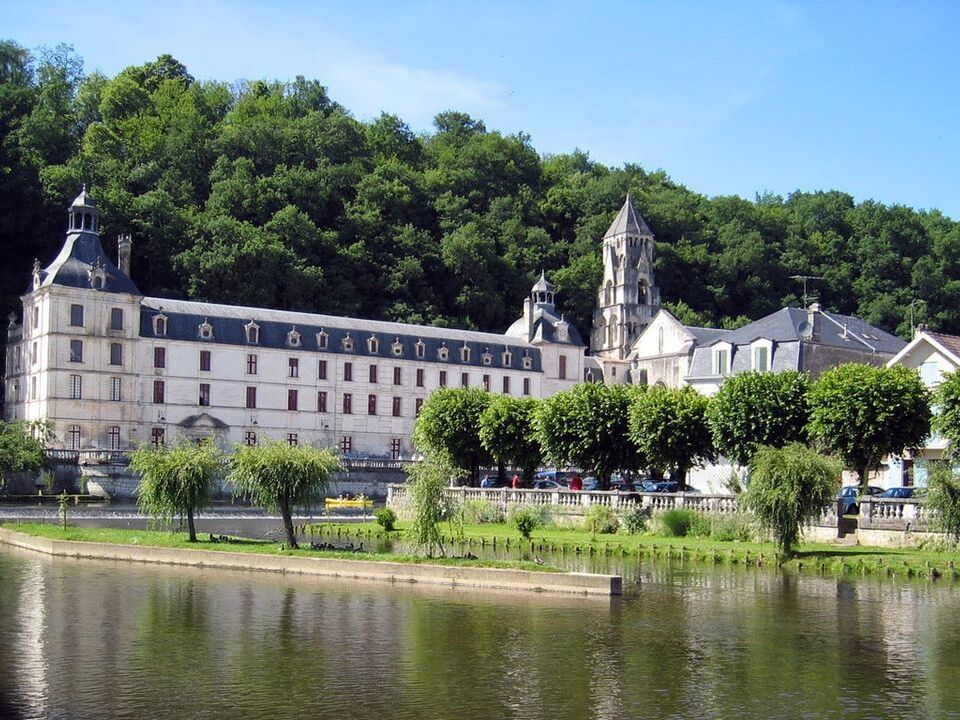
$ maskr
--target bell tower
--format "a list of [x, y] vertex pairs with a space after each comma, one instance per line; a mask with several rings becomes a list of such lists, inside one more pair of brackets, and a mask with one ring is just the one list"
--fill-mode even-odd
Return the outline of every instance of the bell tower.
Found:
[[660, 305], [659, 288], [654, 285], [654, 236], [648, 225], [636, 211], [628, 194], [622, 207], [603, 238], [603, 278], [593, 319], [591, 334], [591, 353], [599, 358], [605, 367], [610, 363], [612, 372], [605, 372], [607, 382], [622, 382], [628, 367], [627, 361], [632, 344], [651, 320]]

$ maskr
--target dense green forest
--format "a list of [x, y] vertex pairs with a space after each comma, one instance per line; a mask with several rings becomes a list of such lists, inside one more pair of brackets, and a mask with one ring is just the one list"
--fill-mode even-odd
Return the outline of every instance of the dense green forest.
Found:
[[168, 55], [110, 77], [84, 71], [82, 60], [65, 45], [32, 53], [11, 41], [0, 42], [0, 243], [6, 260], [0, 282], [2, 311], [16, 308], [34, 257], [49, 263], [63, 240], [67, 205], [85, 182], [102, 208], [105, 245], [112, 251], [117, 233], [134, 235], [133, 278], [147, 294], [502, 331], [519, 313], [520, 303], [543, 267], [557, 287], [559, 308], [586, 333], [601, 275], [600, 238], [629, 191], [657, 237], [657, 279], [665, 303], [689, 323], [734, 325], [801, 302], [802, 286], [790, 275], [822, 276], [810, 286], [827, 309], [854, 314], [907, 336], [912, 300], [916, 319], [947, 332], [960, 332], [960, 224], [937, 212], [861, 201], [839, 191], [797, 192], [789, 196], [705, 197], [672, 181], [666, 173], [628, 164], [614, 169], [591, 160], [586, 152], [541, 156], [525, 134], [507, 135], [487, 129], [482, 121], [452, 110], [436, 116], [431, 133], [417, 134], [393, 114], [362, 123], [329, 96], [320, 81], [222, 83], [196, 81], [182, 64]]

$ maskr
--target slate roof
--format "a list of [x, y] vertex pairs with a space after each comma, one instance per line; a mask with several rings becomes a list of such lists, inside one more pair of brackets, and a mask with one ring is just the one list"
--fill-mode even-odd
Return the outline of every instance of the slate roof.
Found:
[[41, 287], [56, 285], [86, 289], [92, 289], [90, 270], [98, 264], [104, 269], [105, 281], [102, 291], [107, 292], [137, 295], [141, 294], [134, 282], [118, 268], [104, 251], [97, 233], [86, 230], [72, 230], [67, 233], [65, 242], [56, 258], [41, 273]]
[[928, 330], [924, 330], [923, 333], [929, 336], [960, 359], [960, 337]]
[[651, 235], [653, 234], [649, 227], [641, 216], [636, 211], [628, 194], [622, 207], [605, 234], [604, 239], [621, 234], [628, 233], [634, 235]]
[[[206, 321], [213, 327], [213, 337], [205, 342], [236, 345], [353, 355], [363, 357], [393, 358], [454, 365], [484, 366], [483, 355], [488, 352], [492, 357], [489, 367], [523, 369], [523, 356], [531, 357], [531, 371], [543, 371], [540, 350], [514, 337], [483, 332], [298, 312], [151, 297], [142, 300], [140, 330], [141, 337], [155, 337], [153, 318], [162, 313], [167, 319], [166, 339], [199, 341], [199, 326]], [[251, 320], [259, 326], [259, 343], [247, 343], [246, 326]], [[288, 345], [288, 334], [293, 328], [299, 333], [301, 344], [295, 348]], [[327, 349], [319, 348], [317, 334], [322, 331], [328, 335]], [[370, 352], [367, 341], [373, 335], [379, 342], [378, 352]], [[465, 363], [461, 361], [460, 349], [465, 345], [470, 349], [470, 360]], [[416, 356], [416, 346], [421, 339], [426, 349], [422, 358]], [[439, 349], [445, 346], [449, 350], [448, 361], [439, 360]], [[349, 336], [353, 341], [353, 351], [344, 350], [343, 340]], [[503, 365], [502, 354], [507, 349], [511, 355], [511, 364]], [[398, 341], [402, 347], [401, 355], [393, 355], [392, 345]]]

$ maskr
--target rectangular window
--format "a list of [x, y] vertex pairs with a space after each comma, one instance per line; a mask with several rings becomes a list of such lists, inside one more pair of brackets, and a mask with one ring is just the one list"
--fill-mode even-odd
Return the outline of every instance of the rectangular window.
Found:
[[204, 371], [209, 372], [211, 369], [211, 351], [207, 350], [201, 350], [199, 357], [199, 367], [200, 371]]
[[165, 368], [166, 364], [166, 355], [164, 347], [154, 347], [154, 368]]
[[298, 445], [298, 433], [287, 433], [287, 441], [289, 445], [294, 446]]
[[340, 443], [340, 449], [342, 453], [346, 454], [352, 451], [352, 436], [342, 436]]
[[258, 356], [255, 354], [248, 354], [246, 362], [246, 373], [249, 375], [257, 375], [258, 360]]
[[153, 386], [153, 403], [157, 404], [161, 404], [165, 402], [165, 383], [161, 380], [155, 380]]
[[68, 431], [68, 441], [69, 449], [75, 450], [79, 450], [81, 445], [81, 429], [80, 425], [70, 425]]
[[244, 444], [247, 446], [255, 446], [257, 443], [257, 437], [256, 432], [252, 431], [245, 431], [244, 436]]
[[123, 346], [119, 343], [110, 343], [110, 365], [123, 365]]
[[245, 407], [248, 409], [255, 409], [257, 406], [257, 388], [253, 386], [246, 386], [246, 403]]
[[123, 310], [120, 308], [112, 308], [110, 315], [110, 324], [109, 329], [114, 330], [123, 330]]
[[510, 394], [510, 377], [504, 376], [502, 379], [502, 390], [503, 394]]
[[400, 367], [393, 367], [393, 384], [398, 386], [402, 384], [401, 379], [402, 381], [402, 371]]
[[401, 417], [401, 398], [395, 396], [392, 400], [392, 417]]
[[32, 325], [34, 331], [38, 331], [40, 326], [39, 323], [39, 307], [34, 306], [32, 310], [32, 319], [33, 317]]
[[370, 394], [368, 397], [368, 415], [377, 415], [377, 396], [374, 394]]
[[729, 366], [728, 364], [729, 352], [726, 348], [722, 349], [717, 349], [714, 354], [714, 374], [717, 375], [727, 374]]
[[559, 379], [566, 379], [567, 375], [567, 360], [566, 356], [561, 354], [559, 357]]
[[418, 418], [419, 416], [424, 402], [423, 398], [416, 398], [415, 403], [415, 414]]
[[151, 441], [154, 445], [159, 447], [165, 444], [165, 432], [164, 428], [160, 427], [153, 427], [151, 431]]
[[393, 438], [391, 441], [391, 459], [398, 460], [400, 456], [401, 452], [401, 438]]
[[120, 450], [120, 426], [110, 426], [108, 430], [108, 449], [115, 451]]
[[69, 399], [82, 399], [82, 375], [70, 375], [70, 392]]
[[327, 391], [318, 391], [317, 396], [317, 412], [323, 413], [327, 412]]
[[36, 364], [38, 359], [38, 342], [34, 341], [31, 346], [31, 364]]
[[288, 411], [296, 411], [298, 408], [298, 391], [295, 389], [288, 389], [288, 396], [287, 407]]
[[461, 387], [465, 387], [463, 388], [469, 387], [469, 374], [464, 372], [465, 373], [461, 373]]
[[83, 342], [80, 340], [70, 340], [70, 362], [81, 363], [83, 362]]
[[377, 365], [370, 364], [369, 369], [369, 383], [374, 384], [378, 382], [378, 369]]
[[352, 393], [345, 393], [343, 396], [343, 414], [352, 414]]
[[490, 375], [484, 374], [482, 378], [483, 389], [488, 392], [490, 391]]
[[441, 370], [439, 373], [439, 383], [438, 383], [440, 387], [446, 387], [447, 383], [447, 371]]
[[32, 376], [30, 385], [31, 393], [31, 400], [36, 400], [38, 393], [37, 378]]
[[531, 394], [530, 387], [530, 378], [523, 378], [523, 395], [527, 396]]
[[299, 360], [296, 358], [288, 358], [288, 373], [290, 378], [299, 378]]
[[936, 385], [940, 379], [939, 367], [936, 360], [931, 360], [922, 363], [919, 368], [920, 378], [927, 387]]
[[761, 372], [766, 372], [769, 368], [769, 362], [768, 347], [756, 347], [754, 350], [754, 370]]
[[199, 386], [199, 400], [198, 404], [201, 406], [210, 406], [210, 384], [206, 383], [201, 383]]
[[327, 380], [327, 360], [320, 360], [318, 366], [318, 379], [323, 380]]
[[344, 381], [352, 381], [352, 362], [345, 362], [343, 370], [344, 372]]
[[70, 310], [70, 326], [77, 327], [83, 327], [84, 323], [84, 309], [83, 305], [77, 304], [72, 304]]
[[114, 401], [117, 402], [122, 400], [122, 380], [118, 377], [110, 377], [110, 401]]
[[416, 387], [424, 387], [424, 380], [425, 372], [422, 368], [416, 369]]

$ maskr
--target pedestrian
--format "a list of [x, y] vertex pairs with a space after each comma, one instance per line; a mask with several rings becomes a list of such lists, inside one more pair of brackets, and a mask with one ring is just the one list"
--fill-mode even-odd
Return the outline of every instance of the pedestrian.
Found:
[[581, 491], [583, 488], [583, 482], [581, 477], [577, 472], [572, 478], [570, 484], [570, 489], [576, 491]]
[[511, 484], [513, 489], [516, 489], [520, 488], [520, 483], [521, 479], [518, 473], [513, 476]]

